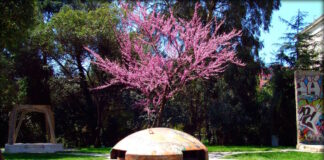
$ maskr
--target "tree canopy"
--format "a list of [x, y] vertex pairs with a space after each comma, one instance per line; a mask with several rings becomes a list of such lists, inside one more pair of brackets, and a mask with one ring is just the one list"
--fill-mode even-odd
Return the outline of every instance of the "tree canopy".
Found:
[[[187, 83], [193, 80], [201, 78], [208, 79], [211, 77], [217, 77], [221, 73], [225, 71], [229, 62], [239, 65], [243, 65], [235, 56], [234, 48], [236, 44], [230, 42], [233, 37], [239, 36], [240, 32], [234, 29], [228, 33], [218, 33], [218, 30], [224, 22], [216, 22], [215, 31], [210, 35], [210, 28], [214, 21], [210, 21], [204, 26], [201, 21], [197, 14], [200, 4], [196, 4], [193, 18], [188, 21], [182, 19], [176, 20], [173, 15], [173, 11], [170, 9], [170, 15], [167, 19], [162, 14], [154, 12], [148, 13], [147, 9], [139, 4], [134, 8], [138, 8], [137, 12], [130, 12], [127, 7], [127, 4], [123, 4], [126, 14], [126, 18], [122, 19], [123, 26], [121, 31], [118, 31], [117, 35], [124, 64], [119, 64], [108, 59], [102, 59], [99, 55], [88, 49], [96, 58], [95, 64], [104, 71], [115, 76], [105, 84], [98, 88], [104, 88], [119, 83], [124, 84], [128, 87], [141, 91], [145, 98], [144, 100], [140, 100], [139, 105], [143, 105], [148, 113], [156, 112], [157, 116], [157, 125], [161, 125], [160, 122], [164, 106], [167, 100], [173, 97]], [[135, 28], [138, 30], [136, 38], [131, 39], [126, 29]]]
[[290, 21], [280, 18], [286, 24], [289, 31], [284, 34], [286, 35], [281, 38], [284, 40], [283, 44], [279, 44], [280, 46], [277, 56], [277, 60], [280, 64], [285, 65], [285, 64], [296, 69], [305, 70], [309, 69], [318, 70], [320, 69], [320, 63], [316, 59], [318, 56], [320, 51], [317, 49], [320, 44], [320, 42], [313, 41], [316, 35], [311, 35], [311, 33], [303, 31], [307, 25], [307, 24], [304, 20], [308, 13], [304, 12], [301, 12], [299, 9], [297, 13]]
[[[91, 145], [100, 146], [110, 146], [130, 133], [149, 126], [150, 117], [134, 104], [141, 102], [148, 104], [147, 110], [159, 112], [159, 106], [164, 106], [161, 112], [160, 126], [175, 128], [185, 131], [207, 141], [212, 144], [269, 144], [269, 138], [274, 131], [268, 121], [275, 106], [286, 105], [271, 103], [271, 96], [275, 97], [279, 92], [272, 91], [269, 85], [267, 91], [258, 89], [258, 74], [264, 66], [258, 55], [262, 43], [259, 38], [260, 31], [269, 29], [272, 12], [280, 7], [280, 1], [272, 0], [263, 2], [218, 0], [204, 1], [191, 0], [187, 1], [166, 0], [162, 1], [141, 1], [140, 5], [148, 10], [141, 19], [130, 10], [140, 11], [133, 1], [129, 1], [127, 11], [123, 10], [124, 6], [117, 1], [108, 2], [100, 0], [85, 1], [81, 0], [41, 0], [37, 1], [1, 1], [0, 66], [0, 128], [7, 130], [8, 113], [14, 104], [50, 104], [55, 112], [57, 140], [70, 147]], [[17, 142], [37, 142], [46, 138], [43, 134], [46, 129], [39, 115], [27, 115], [27, 123], [22, 125], [22, 133]], [[125, 89], [125, 84], [111, 85], [116, 79], [117, 72], [120, 79], [134, 86], [143, 85], [137, 89]], [[99, 66], [90, 62], [101, 58], [104, 63], [109, 62], [113, 64], [103, 71]], [[0, 132], [0, 146], [6, 143], [7, 132]], [[93, 89], [108, 82], [111, 86], [100, 90]], [[84, 45], [98, 54], [97, 58], [85, 50]], [[201, 6], [196, 9], [195, 2], [200, 2]], [[130, 21], [138, 23], [131, 26]], [[127, 74], [130, 69], [135, 72]], [[133, 61], [134, 65], [126, 65]], [[242, 62], [245, 66], [241, 67]]]

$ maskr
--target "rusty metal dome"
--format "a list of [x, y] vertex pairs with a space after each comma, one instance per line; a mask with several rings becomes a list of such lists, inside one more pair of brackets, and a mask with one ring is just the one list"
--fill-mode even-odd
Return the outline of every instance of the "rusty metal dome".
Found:
[[188, 134], [177, 130], [166, 128], [151, 128], [136, 132], [128, 136], [120, 141], [112, 148], [110, 156], [111, 156], [111, 159], [130, 160], [208, 160], [208, 153], [207, 149], [199, 140]]

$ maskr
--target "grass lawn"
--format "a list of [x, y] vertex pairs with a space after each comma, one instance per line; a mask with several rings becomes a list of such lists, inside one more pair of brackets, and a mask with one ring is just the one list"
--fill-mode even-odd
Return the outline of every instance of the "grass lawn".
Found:
[[225, 157], [225, 159], [246, 160], [288, 160], [323, 160], [324, 156], [323, 153], [314, 153], [296, 152], [269, 152], [267, 153], [252, 153], [240, 154], [228, 156]]
[[[41, 160], [45, 159], [54, 160], [103, 160], [107, 158], [103, 157], [94, 157], [88, 156], [72, 155], [67, 153], [96, 153], [107, 154], [111, 151], [111, 147], [103, 148], [97, 148], [89, 147], [87, 148], [81, 148], [76, 150], [63, 153], [49, 154], [11, 154], [5, 153], [3, 154], [6, 160]], [[316, 153], [294, 152], [270, 152], [266, 153], [253, 153], [239, 154], [225, 157], [226, 159], [249, 160], [269, 160], [273, 159], [298, 160], [323, 160], [324, 156], [323, 153]], [[270, 147], [248, 146], [207, 146], [209, 152], [227, 152], [250, 151], [278, 151], [282, 149], [293, 149], [293, 147]]]
[[85, 148], [81, 148], [74, 150], [76, 151], [72, 151], [70, 152], [79, 153], [94, 153], [105, 154], [109, 154], [112, 147], [98, 148], [89, 147]]
[[106, 160], [106, 158], [104, 157], [96, 157], [86, 156], [72, 155], [59, 153], [53, 154], [9, 154], [5, 153], [3, 154], [6, 160], [46, 160], [44, 159], [49, 160]]
[[[278, 151], [284, 149], [295, 149], [295, 147], [273, 147], [267, 146], [269, 147], [263, 146], [207, 146], [209, 152], [231, 152], [250, 151]], [[80, 148], [74, 151], [70, 151], [72, 152], [77, 153], [94, 153], [109, 154], [111, 149], [111, 147], [103, 148], [97, 148], [90, 147], [86, 148]]]
[[[279, 147], [261, 146], [207, 146], [209, 152], [231, 152], [250, 151], [278, 151], [284, 149], [295, 149], [295, 147], [282, 147], [284, 146]], [[98, 148], [89, 147], [85, 148], [80, 148], [74, 151], [70, 151], [72, 152], [77, 153], [94, 153], [109, 154], [111, 149], [111, 147], [103, 148]]]
[[205, 146], [207, 147], [209, 152], [232, 152], [249, 151], [278, 151], [284, 149], [295, 149], [295, 147], [286, 147], [282, 146], [278, 147], [264, 146]]

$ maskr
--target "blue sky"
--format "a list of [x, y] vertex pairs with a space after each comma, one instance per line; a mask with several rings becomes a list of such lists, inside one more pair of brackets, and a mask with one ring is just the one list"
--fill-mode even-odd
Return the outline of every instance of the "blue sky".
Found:
[[288, 28], [286, 24], [281, 21], [280, 22], [279, 16], [283, 18], [284, 19], [289, 20], [294, 16], [295, 16], [298, 10], [298, 9], [303, 12], [308, 12], [308, 16], [304, 19], [306, 23], [310, 23], [312, 22], [323, 14], [323, 10], [324, 6], [323, 0], [284, 0], [283, 2], [282, 0], [279, 10], [274, 11], [272, 16], [271, 23], [271, 27], [269, 28], [269, 32], [261, 32], [260, 40], [264, 41], [263, 42], [264, 47], [260, 52], [260, 56], [263, 61], [267, 64], [271, 64], [270, 63], [275, 61], [275, 54], [279, 47], [279, 46], [275, 45], [275, 43], [283, 42], [279, 38], [285, 35], [283, 34], [288, 31]]

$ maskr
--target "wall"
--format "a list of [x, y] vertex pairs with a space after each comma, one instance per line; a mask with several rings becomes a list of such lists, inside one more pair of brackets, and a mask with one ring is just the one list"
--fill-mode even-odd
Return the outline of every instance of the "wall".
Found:
[[318, 72], [306, 71], [296, 71], [295, 74], [295, 83], [296, 99], [297, 105], [296, 103], [297, 111], [296, 109], [297, 115], [297, 130], [298, 134], [297, 138], [297, 142], [303, 144], [308, 144], [317, 145], [319, 144], [324, 145], [324, 121], [323, 88], [323, 75]]
[[[315, 46], [315, 51], [319, 53], [318, 56], [313, 60], [319, 61], [317, 62], [323, 63], [324, 59], [324, 47], [323, 49], [324, 43], [324, 15], [322, 15], [312, 23], [304, 29], [301, 33], [305, 33], [306, 32], [313, 36], [309, 43], [313, 44], [317, 44]], [[314, 64], [314, 65], [310, 67], [318, 67], [318, 64]]]

